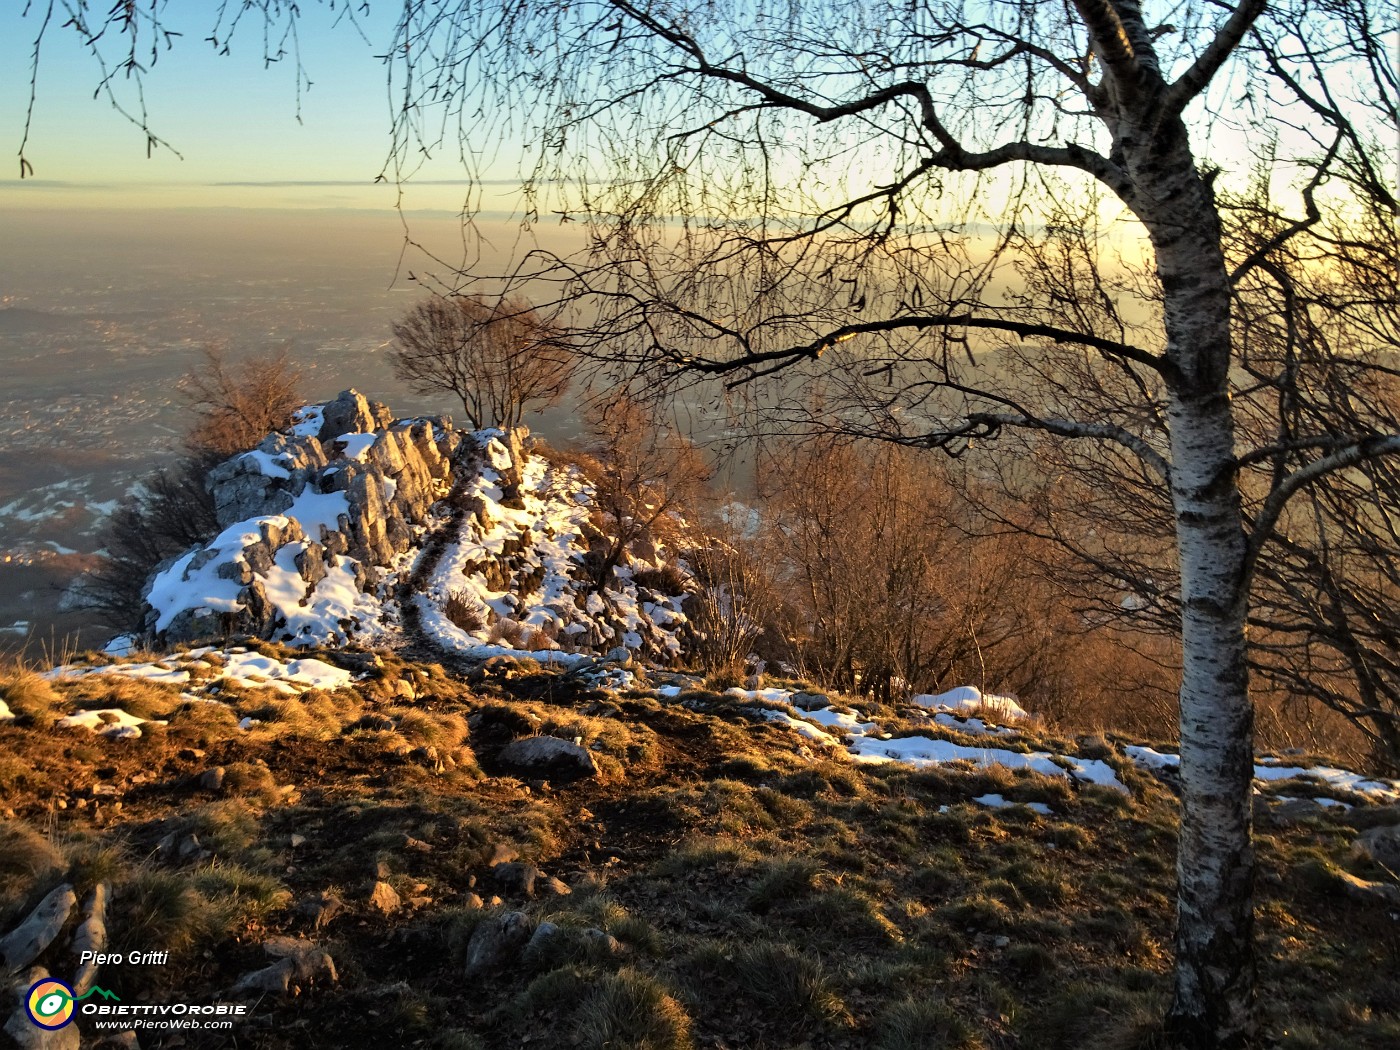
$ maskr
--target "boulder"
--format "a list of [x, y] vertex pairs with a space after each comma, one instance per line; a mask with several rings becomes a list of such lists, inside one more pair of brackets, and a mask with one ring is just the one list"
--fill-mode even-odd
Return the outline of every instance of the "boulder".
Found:
[[599, 769], [591, 753], [579, 743], [551, 736], [536, 736], [514, 740], [501, 749], [497, 757], [500, 764], [510, 770], [520, 772], [529, 777], [540, 777], [558, 782], [565, 782], [598, 775]]
[[1394, 873], [1400, 874], [1400, 825], [1389, 825], [1370, 828], [1353, 841], [1353, 849], [1359, 854]]
[[476, 927], [468, 944], [465, 974], [469, 977], [492, 971], [510, 962], [528, 941], [533, 933], [533, 924], [527, 915], [517, 911], [511, 911], [482, 922]]

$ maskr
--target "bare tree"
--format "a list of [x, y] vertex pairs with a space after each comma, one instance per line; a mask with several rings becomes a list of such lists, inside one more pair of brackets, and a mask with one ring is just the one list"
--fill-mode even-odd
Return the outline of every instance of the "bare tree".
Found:
[[593, 485], [592, 503], [599, 516], [599, 527], [587, 565], [595, 590], [601, 594], [630, 550], [640, 549], [645, 541], [654, 541], [663, 524], [693, 505], [709, 479], [711, 471], [698, 449], [671, 424], [657, 417], [647, 406], [619, 391], [606, 400], [592, 406], [585, 414], [586, 439], [584, 465]]
[[496, 426], [509, 429], [518, 426], [526, 412], [544, 409], [560, 401], [574, 373], [572, 356], [558, 333], [521, 302], [503, 299], [491, 304], [473, 297], [431, 298], [416, 305], [393, 329], [396, 342], [390, 353], [394, 374], [422, 394], [446, 391], [458, 397], [473, 429]]
[[[1167, 1025], [1175, 1042], [1194, 1047], [1243, 1047], [1255, 1034], [1250, 789], [1253, 759], [1246, 634], [1253, 580], [1294, 498], [1328, 476], [1400, 450], [1394, 429], [1349, 416], [1334, 427], [1294, 414], [1248, 449], [1237, 392], [1260, 384], [1242, 369], [1250, 343], [1233, 321], [1237, 288], [1262, 279], [1287, 299], [1295, 280], [1274, 264], [1282, 253], [1323, 269], [1359, 235], [1367, 256], [1383, 260], [1398, 205], [1386, 148], [1400, 113], [1385, 14], [1364, 0], [1240, 0], [1197, 5], [1136, 0], [865, 5], [600, 1], [567, 4], [461, 0], [445, 4], [406, 4], [391, 48], [395, 91], [394, 175], [453, 128], [534, 138], [524, 200], [591, 226], [583, 255], [521, 260], [509, 277], [553, 284], [587, 324], [585, 348], [655, 394], [685, 377], [719, 377], [736, 390], [782, 372], [783, 385], [817, 373], [845, 394], [833, 417], [850, 431], [956, 453], [1017, 430], [1098, 446], [1156, 491], [1174, 543], [1182, 670], [1180, 713], [1182, 791], [1175, 991]], [[1021, 296], [1014, 263], [1032, 261], [1058, 233], [1057, 216], [1084, 201], [1081, 224], [1095, 235], [1095, 280]], [[1235, 201], [1241, 167], [1261, 155], [1289, 179], [1242, 208]], [[1059, 380], [1048, 364], [1058, 347], [1074, 349], [1094, 381], [1088, 391]], [[1021, 397], [1006, 384], [1022, 361], [1050, 385]], [[1314, 309], [1345, 330], [1365, 320], [1319, 297]], [[145, 31], [123, 3], [108, 17], [135, 40]], [[265, 0], [258, 7], [272, 21], [296, 16], [292, 0]], [[1140, 240], [1108, 259], [1106, 235], [1121, 228]], [[1126, 395], [1105, 415], [1099, 393], [1119, 381]], [[95, 47], [105, 26], [75, 21], [78, 32]], [[1242, 474], [1265, 465], [1257, 489]]]
[[185, 437], [186, 447], [196, 459], [217, 461], [255, 446], [267, 435], [287, 425], [295, 411], [305, 403], [300, 389], [302, 376], [286, 349], [248, 356], [231, 367], [224, 347], [206, 346], [202, 364], [179, 380], [182, 391], [197, 415]]

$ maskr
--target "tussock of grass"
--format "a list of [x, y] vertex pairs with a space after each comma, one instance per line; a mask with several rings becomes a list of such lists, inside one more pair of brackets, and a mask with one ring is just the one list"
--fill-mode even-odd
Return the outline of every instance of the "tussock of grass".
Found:
[[603, 1050], [688, 1050], [693, 1046], [690, 1036], [691, 1021], [684, 1008], [659, 981], [637, 970], [628, 968], [602, 977], [593, 985], [591, 993], [578, 1010], [576, 1029], [583, 1046]]
[[12, 666], [6, 669], [0, 669], [0, 697], [15, 715], [38, 720], [51, 720], [54, 713], [64, 702], [62, 697], [48, 681], [32, 670], [21, 666]]
[[944, 1002], [926, 999], [906, 999], [887, 1008], [878, 1018], [875, 1025], [875, 1050], [980, 1050], [986, 1044], [969, 1022], [955, 1009]]
[[780, 903], [808, 895], [816, 890], [818, 873], [822, 870], [820, 863], [810, 857], [792, 856], [767, 862], [760, 866], [757, 877], [752, 884], [745, 902], [749, 909], [758, 913], [765, 913]]
[[280, 796], [273, 776], [267, 766], [249, 762], [235, 762], [226, 766], [222, 789], [227, 795], [247, 797], [267, 803], [276, 801]]
[[228, 916], [217, 908], [196, 889], [187, 876], [142, 868], [118, 888], [116, 903], [122, 921], [109, 924], [115, 951], [169, 950], [177, 956], [224, 931]]
[[32, 902], [31, 898], [47, 891], [66, 869], [67, 861], [63, 854], [50, 840], [20, 821], [0, 821], [0, 919], [8, 920]]

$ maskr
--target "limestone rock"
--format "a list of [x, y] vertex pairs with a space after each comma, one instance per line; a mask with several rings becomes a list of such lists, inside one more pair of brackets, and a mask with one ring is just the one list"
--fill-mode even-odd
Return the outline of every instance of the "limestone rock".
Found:
[[468, 944], [465, 974], [470, 977], [493, 970], [510, 961], [528, 941], [533, 931], [531, 920], [522, 912], [512, 911], [483, 922], [476, 927]]
[[1354, 840], [1353, 847], [1355, 851], [1394, 873], [1400, 873], [1400, 825], [1390, 825], [1371, 828]]
[[542, 877], [538, 869], [532, 865], [516, 862], [496, 864], [492, 872], [495, 879], [504, 889], [521, 893], [528, 897], [534, 895], [536, 882]]
[[387, 916], [395, 913], [403, 906], [400, 896], [387, 882], [377, 881], [372, 888], [369, 898], [369, 903], [372, 908]]
[[7, 970], [15, 970], [29, 965], [51, 944], [63, 927], [76, 903], [76, 896], [72, 886], [65, 883], [56, 887], [47, 894], [20, 925], [0, 940], [0, 966]]
[[580, 744], [550, 736], [537, 736], [514, 740], [501, 749], [497, 759], [501, 765], [529, 776], [543, 776], [551, 780], [562, 782], [598, 775], [598, 767], [591, 753]]
[[291, 994], [315, 983], [333, 984], [339, 979], [333, 959], [329, 954], [308, 941], [287, 937], [274, 937], [264, 944], [265, 952], [277, 961], [265, 968], [247, 973], [231, 987], [229, 994], [237, 996], [253, 993]]

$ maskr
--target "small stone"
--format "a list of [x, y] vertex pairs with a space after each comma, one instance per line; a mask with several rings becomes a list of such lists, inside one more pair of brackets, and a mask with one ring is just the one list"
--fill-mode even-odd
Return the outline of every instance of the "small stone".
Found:
[[425, 853], [429, 853], [433, 851], [433, 845], [405, 834], [400, 848], [416, 852]]
[[185, 761], [195, 761], [204, 758], [206, 753], [202, 749], [188, 748], [182, 748], [177, 753], [178, 758]]
[[508, 890], [513, 890], [521, 893], [528, 897], [534, 896], [536, 882], [542, 875], [536, 867], [524, 863], [512, 862], [493, 866], [492, 873], [496, 881]]
[[507, 912], [493, 919], [483, 922], [477, 926], [468, 944], [465, 972], [467, 976], [473, 976], [492, 970], [509, 961], [529, 939], [533, 931], [530, 919], [521, 912]]
[[999, 935], [994, 938], [993, 942], [994, 948], [1003, 949], [1009, 946], [1011, 942], [1009, 937], [1004, 935]]
[[474, 892], [467, 892], [462, 899], [462, 906], [470, 909], [479, 910], [485, 907], [485, 903], [479, 895]]
[[302, 903], [298, 910], [303, 914], [311, 918], [315, 929], [320, 929], [332, 920], [344, 907], [343, 902], [335, 894], [323, 893]]
[[542, 896], [566, 896], [572, 892], [569, 886], [557, 877], [549, 876], [538, 882], [537, 887]]
[[517, 860], [519, 855], [517, 850], [508, 844], [500, 842], [493, 844], [487, 865], [491, 867]]
[[402, 907], [402, 901], [398, 893], [386, 881], [376, 881], [369, 897], [370, 906], [385, 916], [392, 915]]
[[371, 864], [371, 874], [377, 881], [381, 881], [388, 879], [392, 873], [389, 865], [387, 861], [381, 858], [376, 858]]
[[1352, 847], [1357, 853], [1394, 872], [1400, 871], [1400, 824], [1370, 828], [1353, 841]]
[[217, 766], [205, 771], [199, 778], [198, 784], [201, 789], [216, 792], [221, 791], [226, 773], [225, 767]]
[[300, 847], [305, 844], [307, 840], [305, 836], [295, 833], [290, 836], [289, 843], [291, 848], [295, 849]]

